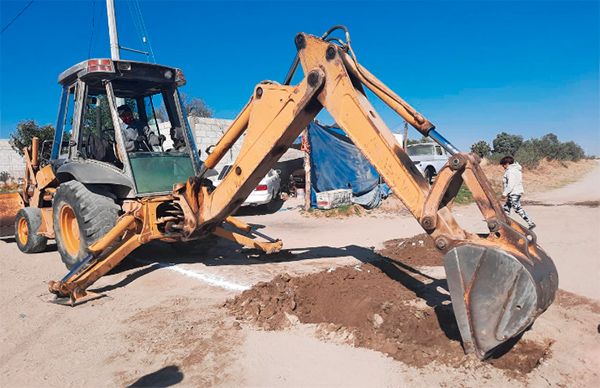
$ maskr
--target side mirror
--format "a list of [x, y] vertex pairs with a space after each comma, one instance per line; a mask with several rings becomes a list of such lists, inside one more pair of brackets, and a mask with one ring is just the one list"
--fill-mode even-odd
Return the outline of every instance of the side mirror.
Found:
[[40, 160], [44, 162], [48, 162], [49, 161], [49, 157], [54, 140], [44, 140], [41, 145], [39, 153]]

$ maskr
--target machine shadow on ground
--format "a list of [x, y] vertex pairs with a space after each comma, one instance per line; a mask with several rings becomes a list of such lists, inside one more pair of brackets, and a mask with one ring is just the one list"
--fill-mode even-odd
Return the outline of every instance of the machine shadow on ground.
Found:
[[281, 209], [284, 205], [284, 201], [280, 199], [275, 199], [264, 205], [250, 206], [244, 206], [239, 208], [235, 211], [234, 215], [239, 216], [250, 216], [271, 214], [275, 213]]
[[179, 367], [174, 365], [170, 365], [162, 368], [159, 370], [148, 374], [141, 377], [126, 387], [130, 388], [136, 387], [166, 387], [175, 385], [179, 383], [183, 380], [184, 376]]
[[119, 265], [112, 273], [135, 270], [120, 281], [91, 291], [103, 293], [123, 287], [141, 277], [158, 269], [171, 265], [199, 263], [209, 266], [226, 266], [257, 265], [269, 263], [280, 263], [333, 258], [353, 257], [363, 263], [368, 263], [378, 268], [389, 277], [414, 293], [416, 299], [421, 299], [434, 310], [440, 328], [449, 340], [461, 342], [460, 334], [457, 328], [446, 280], [435, 278], [424, 273], [417, 268], [379, 254], [369, 248], [353, 245], [338, 248], [326, 246], [309, 247], [298, 249], [285, 249], [278, 253], [268, 255], [256, 250], [244, 249], [237, 245], [224, 240], [209, 239], [185, 244], [170, 244], [155, 242], [146, 245], [137, 250]]

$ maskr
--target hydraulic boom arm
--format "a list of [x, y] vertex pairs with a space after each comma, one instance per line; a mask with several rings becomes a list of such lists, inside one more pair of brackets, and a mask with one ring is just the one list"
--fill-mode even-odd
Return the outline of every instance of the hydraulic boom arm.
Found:
[[[435, 242], [436, 247], [445, 253], [445, 267], [454, 310], [466, 350], [483, 358], [496, 346], [526, 329], [552, 302], [558, 283], [556, 268], [550, 259], [536, 243], [534, 234], [506, 216], [479, 165], [479, 160], [473, 155], [461, 153], [438, 133], [433, 125], [358, 63], [347, 38], [347, 42], [299, 33], [295, 39], [298, 55], [305, 77], [297, 86], [264, 81], [256, 86], [250, 100], [208, 157], [200, 174], [175, 188], [172, 197], [149, 201], [142, 207], [151, 209], [154, 202], [169, 202], [181, 210], [181, 216], [169, 221], [168, 227], [157, 227], [149, 234], [150, 225], [160, 224], [155, 212], [139, 209], [125, 215], [116, 228], [122, 245], [89, 258], [95, 264], [73, 272], [60, 282], [52, 283], [52, 292], [75, 298], [100, 276], [119, 262], [134, 248], [149, 240], [173, 238], [193, 239], [211, 233], [252, 246], [253, 240], [223, 229], [224, 223], [247, 232], [248, 227], [229, 217], [242, 203], [262, 178], [315, 116], [324, 108], [364, 154]], [[453, 155], [439, 174], [435, 184], [431, 187], [418, 171], [366, 97], [365, 86], [424, 135], [432, 137]], [[463, 182], [468, 186], [491, 232], [486, 235], [476, 235], [465, 231], [458, 225], [448, 206], [456, 195]], [[246, 134], [239, 155], [229, 172], [216, 189], [203, 177], [204, 173], [215, 166], [242, 134]], [[266, 251], [275, 251], [281, 248], [281, 242], [254, 245]], [[89, 277], [90, 267], [94, 268], [95, 276]], [[104, 248], [111, 244], [104, 240]]]

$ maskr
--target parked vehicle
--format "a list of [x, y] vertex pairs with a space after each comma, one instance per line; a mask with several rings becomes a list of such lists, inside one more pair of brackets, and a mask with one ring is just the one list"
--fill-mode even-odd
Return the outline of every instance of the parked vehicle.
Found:
[[408, 155], [431, 185], [435, 177], [447, 161], [450, 156], [442, 147], [435, 143], [420, 143], [416, 144], [408, 145], [406, 150]]
[[[276, 170], [271, 169], [264, 178], [263, 178], [241, 206], [255, 206], [267, 204], [277, 198], [280, 192], [281, 178], [279, 172]], [[226, 165], [219, 174], [216, 180], [212, 183], [217, 187], [230, 170], [233, 165]]]

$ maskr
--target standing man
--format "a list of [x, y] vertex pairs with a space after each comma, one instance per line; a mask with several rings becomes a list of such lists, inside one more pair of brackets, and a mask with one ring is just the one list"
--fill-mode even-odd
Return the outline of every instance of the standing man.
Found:
[[118, 115], [126, 126], [123, 132], [126, 149], [127, 152], [144, 151], [153, 151], [155, 147], [159, 147], [162, 143], [161, 137], [153, 133], [145, 123], [141, 120], [134, 118], [131, 108], [125, 104], [117, 108]]
[[530, 230], [534, 228], [537, 225], [530, 219], [525, 211], [521, 206], [520, 199], [524, 192], [522, 181], [522, 167], [516, 162], [512, 156], [505, 156], [500, 160], [500, 164], [504, 168], [505, 172], [503, 178], [503, 187], [502, 200], [505, 201], [503, 208], [507, 215], [510, 215], [511, 208], [514, 208], [515, 212], [527, 223]]

